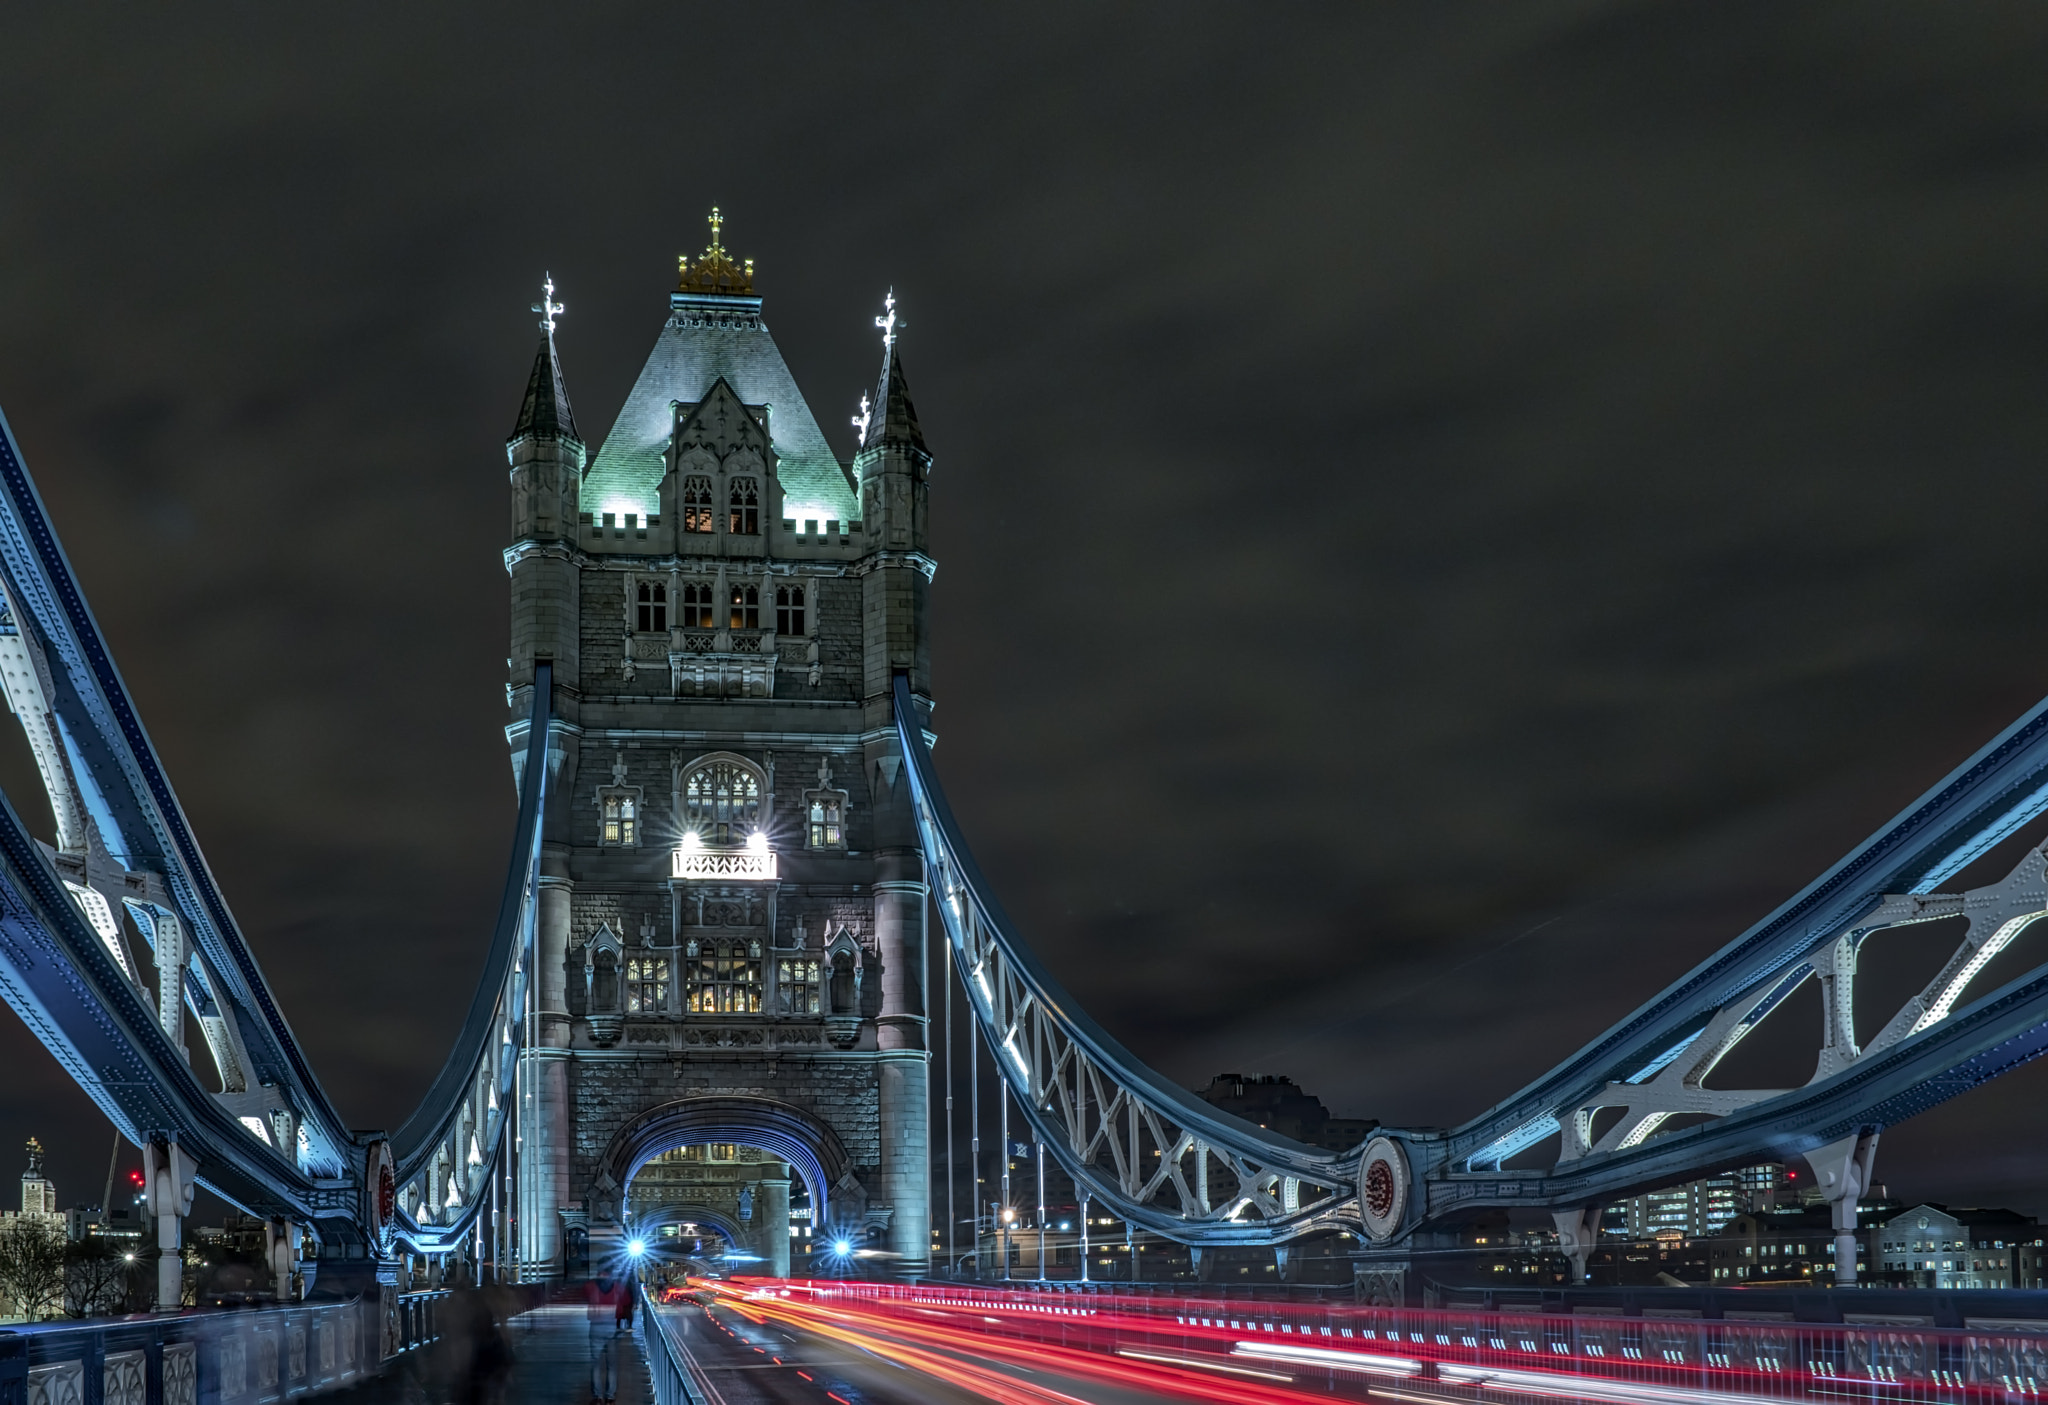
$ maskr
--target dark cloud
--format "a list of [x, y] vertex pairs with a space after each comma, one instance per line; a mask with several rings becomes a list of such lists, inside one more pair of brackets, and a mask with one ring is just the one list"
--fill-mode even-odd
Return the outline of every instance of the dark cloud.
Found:
[[[511, 800], [502, 740], [504, 436], [524, 381], [541, 270], [564, 290], [563, 355], [581, 421], [607, 425], [655, 334], [674, 257], [720, 203], [734, 251], [757, 258], [768, 321], [836, 440], [874, 369], [872, 307], [893, 284], [910, 323], [904, 353], [933, 448], [939, 759], [982, 859], [1050, 963], [1115, 1033], [1187, 1082], [1234, 1063], [1295, 1072], [1346, 1113], [1451, 1123], [1506, 1095], [1772, 906], [2048, 689], [2041, 551], [2048, 374], [2048, 15], [2020, 4], [1899, 7], [1574, 4], [1495, 9], [955, 9], [584, 7], [456, 20], [414, 7], [202, 16], [21, 7], [6, 22], [17, 65], [0, 105], [0, 395], [214, 865], [333, 1094], [365, 1126], [399, 1121], [441, 1062], [492, 913]], [[2041, 1205], [2034, 1071], [1888, 1134], [1881, 1176], [1906, 1192]], [[69, 1198], [97, 1195], [102, 1124], [12, 1020], [0, 1030], [1, 1146], [41, 1131]], [[14, 740], [8, 793], [34, 795]]]

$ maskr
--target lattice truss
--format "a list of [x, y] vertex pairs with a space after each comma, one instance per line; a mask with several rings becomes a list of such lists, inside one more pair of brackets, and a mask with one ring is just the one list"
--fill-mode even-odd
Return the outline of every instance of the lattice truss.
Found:
[[395, 1236], [411, 1241], [418, 1250], [446, 1247], [464, 1236], [488, 1200], [492, 1177], [506, 1152], [508, 1124], [520, 1086], [517, 1077], [521, 1056], [529, 1046], [531, 1027], [528, 1009], [527, 972], [531, 957], [532, 883], [528, 882], [522, 928], [529, 938], [523, 941], [493, 1008], [491, 1026], [496, 1035], [479, 1049], [467, 1080], [467, 1091], [431, 1152], [417, 1168], [397, 1182]]
[[[1820, 981], [1822, 1015], [1814, 1073], [1804, 1086], [1813, 1087], [1844, 1075], [1862, 1063], [1949, 1018], [1977, 976], [2032, 923], [2048, 915], [2048, 850], [2031, 849], [2002, 882], [1956, 894], [1885, 895], [1869, 912], [1809, 942], [1794, 961], [1756, 980], [1713, 1012], [1699, 1031], [1655, 1058], [1626, 1081], [1611, 1082], [1593, 1096], [1524, 1123], [1469, 1158], [1472, 1170], [1493, 1166], [1561, 1130], [1559, 1164], [1638, 1146], [1655, 1136], [1673, 1117], [1724, 1117], [1793, 1090], [1708, 1088], [1705, 1081], [1731, 1052], [1809, 978]], [[1958, 916], [1968, 919], [1964, 937], [1934, 977], [1893, 1013], [1867, 1046], [1857, 1045], [1856, 980], [1861, 946], [1874, 932]], [[1619, 1117], [1601, 1118], [1606, 1110], [1619, 1111]]]
[[1231, 1136], [1219, 1119], [1202, 1127], [1174, 1097], [1102, 1055], [1065, 1014], [1072, 1000], [1014, 955], [1011, 937], [994, 921], [964, 876], [970, 869], [962, 863], [921, 795], [915, 808], [931, 881], [968, 1000], [1001, 1075], [1039, 1137], [1077, 1181], [1121, 1218], [1188, 1242], [1274, 1242], [1356, 1219], [1355, 1190], [1334, 1155], [1309, 1147]]

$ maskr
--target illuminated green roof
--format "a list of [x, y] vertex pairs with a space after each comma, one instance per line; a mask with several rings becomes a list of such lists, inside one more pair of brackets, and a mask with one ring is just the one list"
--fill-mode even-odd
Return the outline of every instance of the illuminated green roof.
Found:
[[580, 495], [584, 512], [646, 515], [658, 511], [658, 487], [665, 470], [663, 458], [673, 426], [675, 404], [700, 402], [716, 378], [723, 377], [745, 404], [770, 406], [769, 424], [783, 490], [785, 516], [846, 520], [858, 519], [857, 495], [851, 472], [832, 451], [759, 314], [759, 297], [671, 295], [672, 310], [636, 383], [585, 476]]

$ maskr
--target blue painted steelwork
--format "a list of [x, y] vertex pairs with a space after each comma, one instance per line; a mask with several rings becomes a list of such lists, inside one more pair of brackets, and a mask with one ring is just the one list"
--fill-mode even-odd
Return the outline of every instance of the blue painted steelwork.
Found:
[[[1385, 1129], [1361, 1151], [1342, 1156], [1294, 1142], [1219, 1111], [1156, 1075], [1090, 1020], [1033, 956], [974, 862], [932, 767], [920, 700], [898, 679], [896, 721], [930, 879], [975, 1017], [1034, 1128], [1076, 1180], [1133, 1225], [1194, 1244], [1275, 1243], [1316, 1230], [1350, 1225], [1385, 1243], [1480, 1205], [1582, 1206], [1710, 1170], [1859, 1137], [1962, 1092], [2048, 1050], [2048, 964], [1957, 1009], [1988, 956], [2048, 910], [2048, 858], [2035, 849], [2006, 882], [1952, 895], [1932, 890], [2048, 809], [2048, 704], [2033, 711], [1783, 907], [1514, 1098], [1453, 1131]], [[64, 873], [0, 802], [0, 992], [124, 1133], [137, 1141], [175, 1139], [199, 1160], [201, 1180], [250, 1212], [317, 1224], [323, 1239], [369, 1252], [451, 1248], [472, 1233], [506, 1147], [519, 1056], [529, 1037], [540, 822], [550, 778], [550, 668], [536, 666], [513, 850], [485, 965], [454, 1051], [422, 1106], [392, 1138], [349, 1131], [325, 1095], [216, 886], [71, 571], [3, 417], [0, 421], [0, 637], [31, 650], [52, 738], [39, 756], [53, 800], [85, 832]], [[1941, 977], [1864, 1049], [1854, 1039], [1855, 953], [1873, 930], [1948, 916], [1968, 916], [1971, 932]], [[1705, 1085], [1714, 1063], [1808, 978], [1823, 982], [1830, 1020], [1815, 1077], [1800, 1089], [1739, 1091]], [[156, 1010], [81, 902], [129, 910], [167, 961], [177, 953], [185, 1002], [233, 1064], [234, 1086], [206, 1091], [164, 1030], [181, 1002]], [[1554, 1136], [1561, 1149], [1531, 1170], [1502, 1169]], [[1663, 1123], [1691, 1112], [1712, 1120], [1672, 1132]], [[1596, 1119], [1609, 1108], [1624, 1114], [1602, 1134]]]
[[[932, 766], [919, 701], [902, 677], [895, 684], [896, 716], [931, 882], [973, 1012], [999, 1069], [1037, 1132], [1069, 1172], [1115, 1215], [1188, 1244], [1274, 1243], [1331, 1225], [1359, 1226], [1380, 1243], [1405, 1242], [1416, 1230], [1483, 1206], [1586, 1207], [1726, 1167], [1797, 1156], [1919, 1113], [2048, 1051], [2048, 962], [1956, 1009], [1987, 957], [2048, 911], [2048, 860], [2037, 847], [2004, 882], [1945, 896], [1931, 890], [2048, 810], [2048, 703], [2038, 706], [1790, 901], [1584, 1049], [1493, 1110], [1452, 1131], [1382, 1128], [1363, 1149], [1341, 1159], [1230, 1118], [1158, 1078], [1093, 1024], [1034, 958], [973, 861]], [[1855, 1044], [1853, 1010], [1855, 952], [1873, 930], [1949, 916], [1971, 916], [1973, 927], [1947, 969], [1865, 1049]], [[1816, 1076], [1798, 1090], [1727, 1090], [1705, 1084], [1716, 1062], [1806, 979], [1822, 980], [1830, 1009]], [[1527, 1170], [1501, 1166], [1554, 1137], [1560, 1148]], [[1666, 1132], [1664, 1121], [1693, 1111], [1713, 1120]], [[1595, 1138], [1601, 1108], [1624, 1110], [1613, 1130]], [[1375, 1175], [1382, 1208], [1368, 1206], [1360, 1185]]]
[[[527, 735], [541, 738], [522, 770], [519, 818], [497, 922], [469, 1014], [442, 1075], [394, 1140], [350, 1130], [323, 1090], [220, 893], [79, 587], [4, 417], [0, 415], [0, 583], [10, 635], [25, 637], [48, 665], [47, 704], [70, 774], [45, 772], [46, 784], [73, 787], [94, 831], [77, 883], [62, 877], [4, 798], [0, 798], [0, 993], [116, 1125], [133, 1142], [175, 1140], [199, 1162], [199, 1180], [250, 1213], [314, 1225], [329, 1251], [375, 1253], [401, 1238], [423, 1248], [448, 1248], [471, 1231], [503, 1147], [514, 1061], [524, 1046], [541, 811], [547, 791], [550, 669], [538, 666]], [[189, 1005], [221, 1052], [247, 1064], [231, 1071], [241, 1086], [203, 1089], [182, 1049], [174, 1048], [147, 993], [123, 967], [79, 906], [88, 884], [117, 916], [124, 903], [154, 947], [182, 932], [190, 954], [180, 974]], [[450, 1171], [456, 1205], [416, 1184], [429, 1165]], [[387, 1217], [369, 1175], [390, 1164], [399, 1212]], [[452, 1145], [458, 1128], [469, 1131], [481, 1161]]]

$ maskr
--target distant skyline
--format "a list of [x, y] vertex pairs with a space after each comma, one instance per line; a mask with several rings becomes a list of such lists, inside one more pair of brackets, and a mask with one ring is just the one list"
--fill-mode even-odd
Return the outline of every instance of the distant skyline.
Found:
[[[872, 319], [893, 287], [932, 476], [937, 763], [984, 868], [1050, 967], [1117, 1038], [1191, 1089], [1222, 1070], [1288, 1074], [1340, 1116], [1450, 1125], [1507, 1097], [1781, 901], [2048, 692], [2048, 395], [2048, 12], [2014, 3], [1852, 8], [1595, 3], [1470, 10], [1306, 7], [1249, 26], [1232, 10], [768, 7], [722, 27], [715, 56], [691, 11], [498, 7], [473, 23], [416, 11], [95, 14], [28, 6], [7, 22], [22, 68], [0, 101], [0, 400], [219, 880], [330, 1093], [359, 1128], [402, 1121], [447, 1053], [491, 922], [512, 816], [504, 743], [506, 437], [532, 357], [542, 275], [553, 274], [567, 387], [593, 445], [618, 411], [714, 203], [818, 423], [841, 455], [879, 355]], [[1884, 1134], [1875, 1175], [1902, 1198], [2048, 1210], [2039, 1064]], [[109, 1128], [11, 1015], [0, 1023], [0, 1156], [38, 1134], [65, 1205], [98, 1197]], [[1912, 988], [1942, 934], [1916, 931], [1872, 943], [1871, 999]], [[0, 784], [39, 834], [50, 826], [18, 728], [0, 727]], [[1737, 1074], [1803, 1081], [1800, 1041], [1760, 1038]]]

